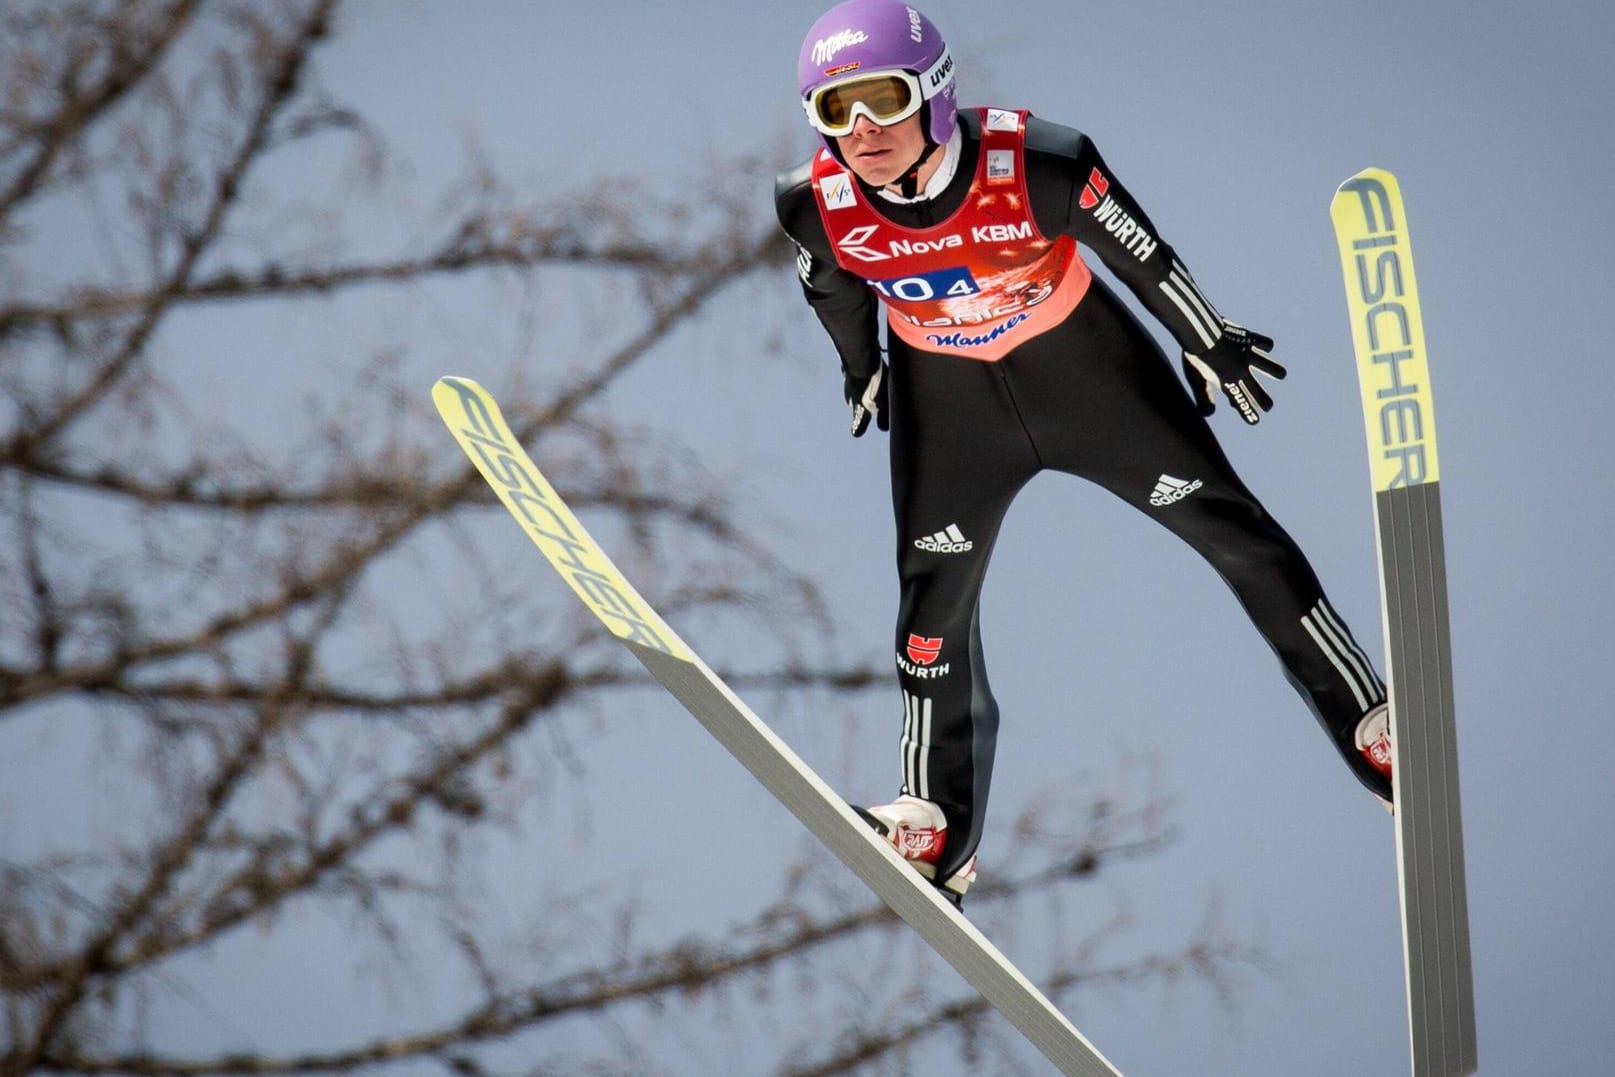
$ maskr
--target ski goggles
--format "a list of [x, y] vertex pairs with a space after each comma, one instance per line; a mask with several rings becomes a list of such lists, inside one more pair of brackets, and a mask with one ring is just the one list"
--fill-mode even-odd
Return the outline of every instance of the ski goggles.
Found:
[[[892, 70], [869, 73], [816, 87], [803, 101], [810, 124], [824, 136], [843, 137], [852, 134], [859, 114], [879, 126], [888, 126], [906, 119], [917, 112], [928, 97], [951, 83], [952, 67], [951, 55], [945, 51], [922, 77], [905, 70]], [[934, 87], [931, 95], [924, 91], [927, 85]]]

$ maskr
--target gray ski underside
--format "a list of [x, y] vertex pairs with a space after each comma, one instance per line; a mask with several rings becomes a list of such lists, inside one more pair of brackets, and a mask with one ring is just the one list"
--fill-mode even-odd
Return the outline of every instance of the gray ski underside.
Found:
[[1418, 1077], [1458, 1077], [1476, 1072], [1477, 1052], [1459, 788], [1451, 652], [1439, 483], [1431, 483], [1379, 492], [1376, 497], [1380, 536], [1395, 742], [1395, 792], [1414, 1074]]

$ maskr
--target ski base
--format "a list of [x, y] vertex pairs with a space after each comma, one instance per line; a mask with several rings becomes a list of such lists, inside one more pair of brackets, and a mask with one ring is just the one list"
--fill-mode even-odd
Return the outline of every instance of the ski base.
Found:
[[647, 669], [760, 783], [1063, 1073], [1071, 1077], [1121, 1077], [1120, 1073], [1032, 983], [968, 920], [865, 824], [655, 613], [582, 527], [509, 430], [492, 396], [470, 379], [445, 377], [435, 385], [432, 396], [441, 416], [476, 467], [573, 590]]
[[1409, 999], [1419, 1001], [1409, 1009], [1414, 1074], [1420, 1077], [1458, 1077], [1476, 1072], [1477, 1055], [1460, 803], [1439, 483], [1377, 494], [1377, 514], [1382, 549], [1387, 647], [1394, 678], [1391, 690], [1394, 795]]

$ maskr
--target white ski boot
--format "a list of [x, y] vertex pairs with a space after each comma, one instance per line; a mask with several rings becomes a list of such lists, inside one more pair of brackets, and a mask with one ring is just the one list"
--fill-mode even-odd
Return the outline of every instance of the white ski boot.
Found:
[[976, 857], [972, 856], [966, 864], [941, 884], [936, 882], [936, 866], [941, 860], [947, 844], [947, 826], [944, 814], [938, 804], [905, 794], [889, 805], [853, 809], [882, 836], [888, 839], [898, 852], [957, 905], [976, 878]]
[[[1394, 754], [1390, 734], [1388, 705], [1383, 703], [1373, 709], [1360, 720], [1355, 733], [1355, 745], [1373, 768], [1390, 781], [1392, 777]], [[1394, 814], [1394, 807], [1390, 801], [1380, 798], [1387, 811]]]

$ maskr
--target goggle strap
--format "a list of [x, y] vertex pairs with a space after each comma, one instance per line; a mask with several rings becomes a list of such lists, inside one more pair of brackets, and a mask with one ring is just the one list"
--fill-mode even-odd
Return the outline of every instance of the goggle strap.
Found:
[[950, 51], [946, 47], [936, 61], [919, 77], [921, 93], [924, 99], [929, 99], [935, 96], [951, 83], [953, 63]]

